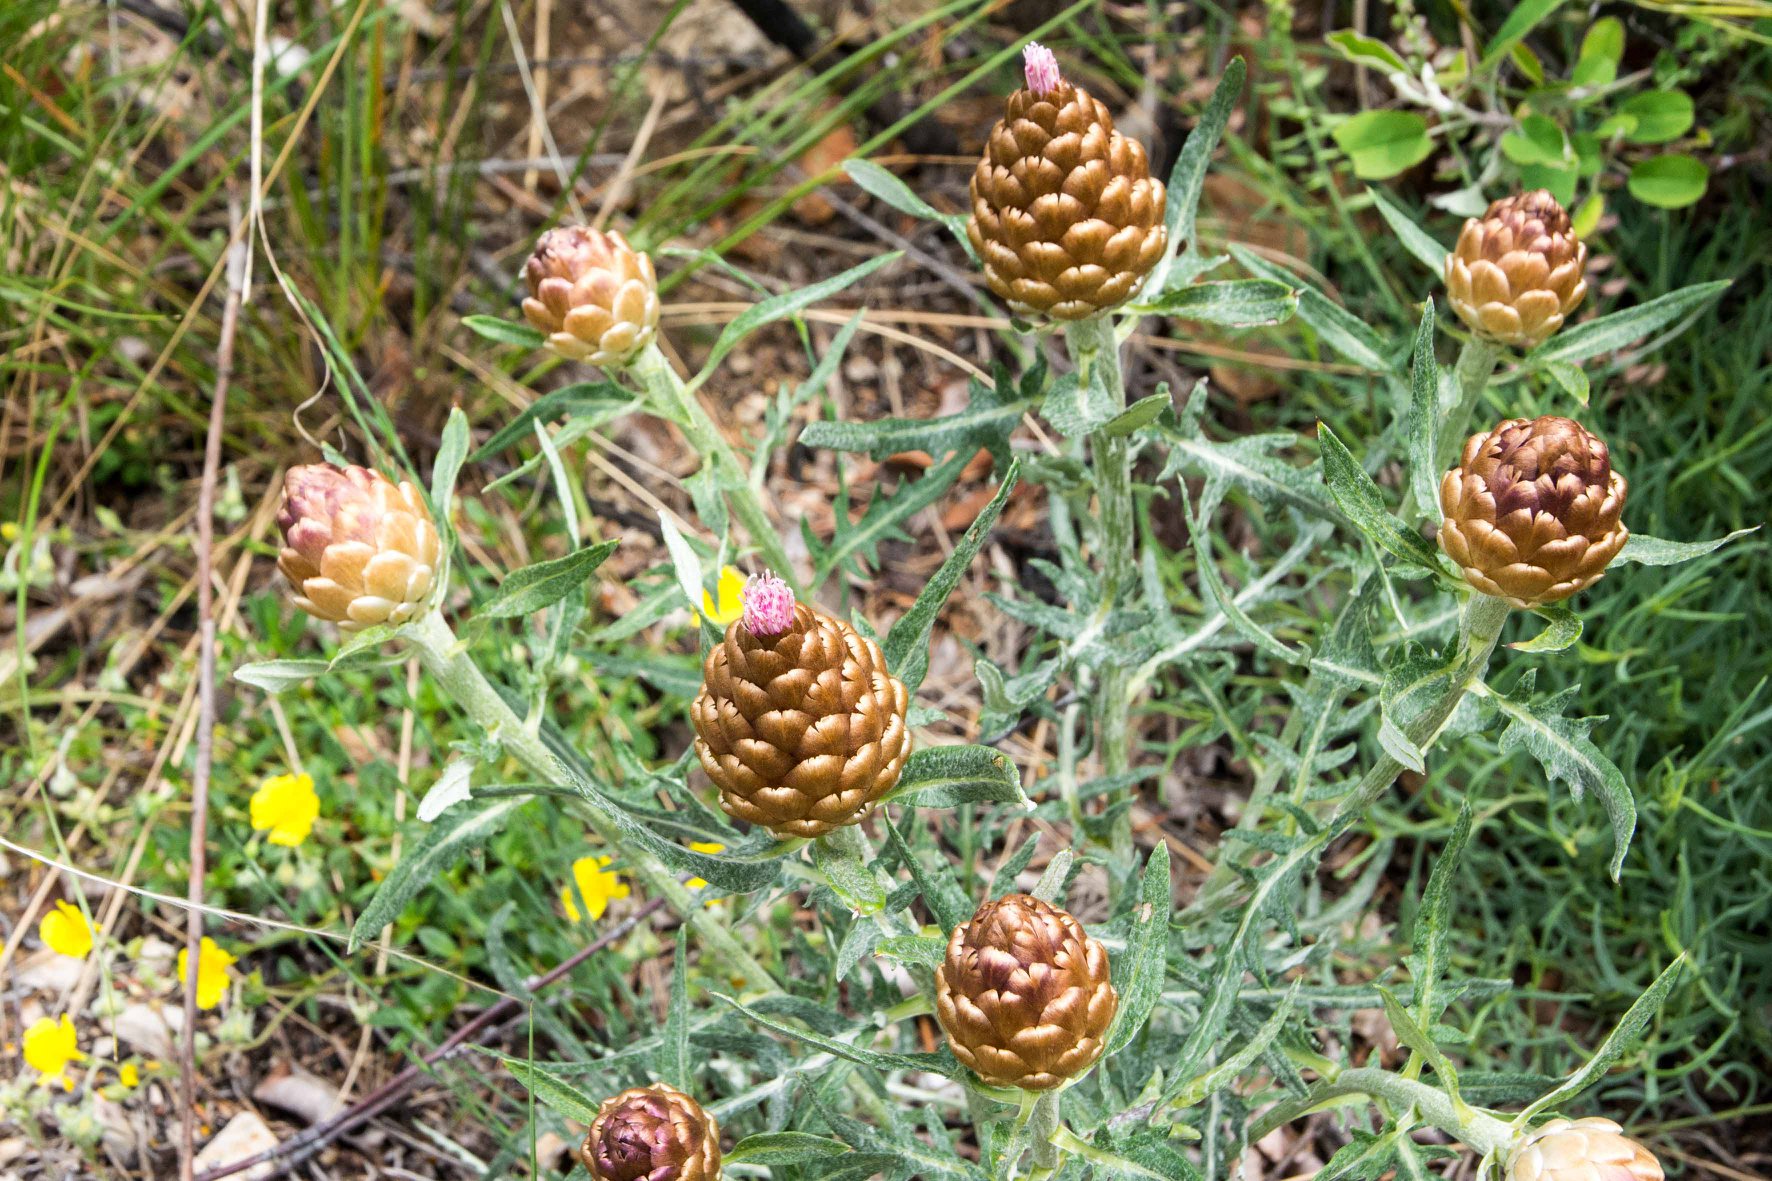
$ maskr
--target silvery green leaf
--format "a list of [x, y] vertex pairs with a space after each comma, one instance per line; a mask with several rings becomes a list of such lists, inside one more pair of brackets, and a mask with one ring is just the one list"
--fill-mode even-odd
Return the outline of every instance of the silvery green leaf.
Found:
[[802, 445], [865, 453], [876, 459], [906, 451], [923, 450], [937, 456], [953, 452], [973, 453], [984, 447], [1006, 464], [1009, 438], [1025, 413], [1032, 409], [1045, 383], [1045, 366], [1038, 361], [1019, 383], [999, 366], [990, 384], [975, 378], [968, 383], [968, 406], [955, 414], [931, 419], [885, 418], [864, 422], [823, 420], [809, 424], [799, 437]]
[[396, 867], [383, 880], [352, 928], [349, 946], [351, 951], [379, 935], [383, 927], [397, 918], [408, 902], [422, 889], [441, 876], [469, 849], [481, 846], [502, 828], [516, 811], [529, 801], [524, 797], [505, 797], [452, 809], [425, 831], [416, 843], [408, 845]]
[[976, 257], [966, 228], [967, 217], [957, 214], [943, 214], [924, 201], [898, 176], [874, 162], [853, 157], [842, 165], [844, 171], [857, 186], [894, 209], [920, 219], [937, 222], [953, 234], [970, 256]]
[[907, 612], [892, 625], [882, 646], [890, 669], [913, 694], [921, 684], [927, 669], [929, 636], [936, 616], [952, 591], [983, 545], [986, 536], [994, 525], [1019, 477], [1019, 462], [1013, 460], [1002, 478], [996, 493], [974, 521]]
[[1402, 526], [1385, 507], [1378, 487], [1326, 424], [1319, 422], [1318, 433], [1321, 444], [1324, 482], [1333, 498], [1356, 528], [1373, 544], [1412, 566], [1438, 575], [1440, 568], [1436, 551], [1417, 533]]
[[279, 659], [251, 663], [236, 668], [233, 673], [233, 679], [275, 694], [284, 692], [328, 671], [331, 667], [331, 661], [315, 659]]
[[700, 612], [705, 586], [705, 580], [701, 560], [676, 525], [675, 519], [671, 515], [660, 513], [661, 535], [672, 563], [677, 584], [682, 593], [685, 605], [691, 610]]
[[434, 516], [439, 527], [446, 528], [451, 517], [452, 496], [459, 473], [466, 456], [469, 442], [469, 426], [467, 418], [460, 407], [452, 407], [442, 434], [438, 452], [433, 465], [431, 495]]
[[770, 323], [794, 316], [806, 308], [846, 289], [878, 270], [895, 262], [902, 256], [900, 252], [888, 252], [824, 280], [771, 297], [753, 305], [731, 321], [717, 339], [703, 367], [687, 385], [686, 396], [692, 395], [712, 374], [722, 360], [750, 333]]
[[1023, 792], [1018, 772], [1008, 757], [990, 747], [971, 745], [922, 746], [907, 757], [899, 782], [882, 801], [924, 808], [942, 808], [982, 802], [1013, 802], [1028, 810], [1033, 806]]
[[1511, 649], [1528, 652], [1559, 652], [1571, 647], [1582, 634], [1582, 621], [1567, 605], [1558, 603], [1536, 609], [1535, 613], [1546, 620], [1546, 626], [1533, 638], [1508, 645]]
[[1399, 1042], [1433, 1067], [1443, 1088], [1457, 1101], [1459, 1093], [1457, 1072], [1438, 1045], [1389, 990], [1381, 986], [1379, 990], [1387, 1018]]
[[1185, 141], [1168, 178], [1165, 220], [1171, 252], [1184, 248], [1190, 253], [1197, 253], [1196, 228], [1197, 210], [1211, 157], [1221, 138], [1244, 83], [1247, 67], [1240, 56], [1229, 62], [1199, 120]]
[[1731, 532], [1723, 537], [1700, 542], [1682, 542], [1662, 539], [1636, 533], [1631, 534], [1615, 561], [1621, 563], [1633, 563], [1649, 566], [1668, 566], [1680, 564], [1713, 552], [1737, 539], [1758, 531], [1759, 525]]
[[815, 1160], [853, 1153], [851, 1147], [837, 1140], [796, 1131], [753, 1134], [743, 1138], [729, 1151], [723, 1154], [723, 1162], [772, 1167], [796, 1166]]
[[432, 823], [446, 810], [453, 805], [468, 800], [471, 796], [470, 781], [477, 762], [473, 759], [457, 755], [447, 762], [435, 782], [420, 802], [417, 811], [417, 819], [424, 823]]
[[1658, 1014], [1664, 1001], [1686, 966], [1687, 953], [1682, 952], [1639, 997], [1586, 1063], [1562, 1084], [1533, 1102], [1520, 1115], [1523, 1120], [1558, 1106], [1600, 1080], [1623, 1055], [1635, 1047], [1642, 1032]]
[[947, 940], [940, 936], [919, 934], [886, 937], [880, 940], [876, 949], [876, 954], [916, 967], [932, 970], [943, 962]]
[[1451, 926], [1453, 877], [1458, 861], [1471, 833], [1474, 813], [1469, 798], [1462, 802], [1458, 820], [1434, 864], [1415, 921], [1412, 939], [1414, 952], [1409, 961], [1414, 993], [1411, 1003], [1422, 1026], [1432, 1026], [1447, 1002], [1440, 997], [1440, 978], [1447, 969], [1446, 942]]
[[[877, 1051], [795, 1026], [716, 991], [715, 996], [757, 1024], [789, 1038], [846, 1060], [880, 1070], [903, 1070], [928, 1072], [956, 1078], [962, 1070], [950, 1055], [938, 1053], [909, 1055]], [[854, 1035], [858, 1039], [876, 1032], [870, 1024], [855, 1028]]]
[[1408, 215], [1398, 208], [1379, 189], [1368, 187], [1366, 192], [1404, 248], [1438, 279], [1442, 276], [1449, 251], [1418, 226]]
[[477, 335], [496, 342], [521, 346], [534, 349], [543, 347], [546, 338], [544, 334], [525, 322], [489, 315], [475, 314], [463, 317], [462, 324]]
[[1235, 328], [1248, 328], [1276, 324], [1292, 317], [1298, 305], [1300, 295], [1294, 286], [1266, 279], [1243, 279], [1193, 283], [1164, 290], [1155, 297], [1129, 305], [1127, 311], [1137, 314], [1165, 315], [1187, 320]]
[[802, 527], [815, 561], [815, 586], [854, 558], [877, 564], [877, 547], [884, 541], [907, 538], [903, 526], [913, 516], [931, 504], [954, 483], [974, 453], [960, 449], [915, 480], [903, 479], [891, 493], [877, 483], [861, 520], [850, 524], [850, 504], [847, 486], [841, 488], [833, 504], [834, 533], [828, 545], [819, 543], [803, 520]]
[[1130, 1043], [1146, 1023], [1162, 991], [1165, 982], [1172, 899], [1168, 845], [1160, 840], [1152, 849], [1141, 878], [1139, 901], [1131, 913], [1132, 927], [1128, 939], [1128, 953], [1116, 957], [1111, 964], [1127, 963], [1114, 983], [1120, 997], [1119, 1009], [1105, 1039], [1104, 1055], [1112, 1055]]
[[1061, 849], [1046, 866], [1030, 893], [1035, 897], [1062, 908], [1065, 901], [1065, 893], [1075, 856], [1067, 849]]
[[[1302, 663], [1308, 659], [1308, 653], [1289, 646], [1255, 623], [1227, 589], [1213, 559], [1210, 528], [1207, 521], [1196, 518], [1196, 514], [1187, 507], [1188, 496], [1185, 484], [1181, 486], [1185, 517], [1193, 543], [1196, 574], [1209, 600], [1228, 622], [1234, 631], [1270, 657], [1289, 663]], [[1202, 502], [1199, 517], [1203, 518], [1209, 506]]]
[[539, 398], [507, 422], [471, 455], [469, 462], [480, 462], [498, 453], [531, 434], [534, 424], [561, 419], [580, 422], [593, 428], [614, 420], [636, 409], [643, 400], [641, 396], [610, 381], [598, 381], [570, 385]]
[[1409, 411], [1406, 427], [1411, 485], [1418, 514], [1430, 512], [1437, 503], [1437, 490], [1442, 474], [1437, 461], [1439, 414], [1439, 368], [1434, 354], [1435, 326], [1434, 303], [1425, 300], [1412, 352]]
[[1584, 407], [1588, 405], [1590, 394], [1590, 383], [1585, 371], [1578, 365], [1570, 361], [1552, 360], [1544, 363], [1543, 370], [1555, 383], [1559, 387]]
[[682, 1090], [689, 1090], [695, 1067], [689, 1049], [689, 1018], [691, 1014], [687, 986], [689, 925], [685, 923], [677, 928], [670, 988], [670, 997], [658, 1060], [659, 1074], [668, 1083]]
[[1123, 411], [1122, 393], [1107, 386], [1100, 366], [1090, 366], [1086, 373], [1068, 372], [1060, 375], [1053, 382], [1041, 407], [1041, 415], [1058, 433], [1068, 438], [1085, 438]]
[[858, 844], [841, 829], [835, 833], [813, 840], [811, 846], [813, 863], [826, 883], [844, 906], [857, 915], [874, 915], [883, 910], [886, 903], [885, 890], [873, 866], [862, 859]]
[[535, 1062], [502, 1054], [495, 1050], [487, 1050], [500, 1059], [515, 1078], [538, 1100], [561, 1116], [585, 1125], [595, 1120], [601, 1106], [601, 1100], [592, 1097]]
[[884, 829], [894, 852], [907, 869], [920, 892], [924, 902], [942, 930], [947, 932], [971, 915], [972, 905], [956, 880], [953, 870], [945, 858], [938, 858], [934, 869], [925, 865], [913, 852], [897, 825], [885, 824]]
[[1722, 280], [1684, 287], [1651, 300], [1564, 329], [1528, 354], [1527, 363], [1534, 364], [1556, 361], [1575, 362], [1619, 349], [1687, 316], [1696, 316], [1698, 311], [1730, 286], [1730, 280]]
[[1258, 276], [1298, 289], [1297, 318], [1312, 328], [1331, 350], [1357, 365], [1377, 373], [1393, 372], [1394, 366], [1386, 357], [1387, 343], [1363, 320], [1283, 268], [1275, 265], [1241, 244], [1233, 244], [1230, 248], [1232, 254], [1243, 267]]
[[1136, 402], [1101, 426], [1101, 433], [1108, 437], [1121, 437], [1130, 435], [1157, 419], [1163, 412], [1172, 408], [1173, 398], [1166, 385], [1160, 383], [1158, 392]]
[[1617, 881], [1636, 825], [1635, 801], [1619, 770], [1588, 737], [1588, 732], [1602, 717], [1569, 718], [1561, 712], [1575, 692], [1574, 687], [1538, 703], [1529, 698], [1530, 682], [1524, 682], [1512, 695], [1489, 693], [1489, 699], [1510, 722], [1500, 737], [1500, 749], [1505, 753], [1524, 750], [1536, 758], [1552, 782], [1565, 781], [1578, 801], [1588, 789], [1597, 793], [1610, 818], [1615, 847], [1609, 868], [1612, 879]]
[[1296, 435], [1278, 433], [1243, 436], [1223, 443], [1206, 438], [1199, 425], [1205, 405], [1205, 380], [1197, 383], [1174, 428], [1158, 427], [1170, 453], [1158, 480], [1161, 484], [1182, 474], [1203, 478], [1202, 500], [1218, 500], [1225, 488], [1234, 486], [1266, 508], [1291, 507], [1337, 521], [1343, 519], [1312, 470], [1298, 467], [1275, 456], [1274, 452], [1296, 446]]
[[1225, 1058], [1210, 1070], [1194, 1076], [1178, 1078], [1164, 1094], [1164, 1106], [1182, 1110], [1197, 1105], [1232, 1082], [1252, 1065], [1274, 1043], [1292, 1015], [1300, 986], [1295, 983], [1255, 1034], [1237, 1045]]
[[509, 618], [526, 616], [553, 604], [580, 589], [584, 583], [618, 546], [619, 539], [611, 539], [582, 548], [562, 557], [526, 566], [506, 576], [499, 586], [479, 607], [480, 615], [491, 618]]

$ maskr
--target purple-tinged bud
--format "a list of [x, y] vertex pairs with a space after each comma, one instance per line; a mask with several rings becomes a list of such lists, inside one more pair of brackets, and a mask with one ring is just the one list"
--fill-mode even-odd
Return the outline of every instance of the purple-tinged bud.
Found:
[[1027, 89], [1036, 96], [1043, 97], [1057, 91], [1062, 81], [1059, 65], [1052, 51], [1036, 42], [1030, 42], [1024, 49], [1024, 69]]
[[746, 629], [757, 637], [773, 637], [784, 633], [793, 624], [795, 616], [795, 600], [791, 589], [786, 582], [771, 572], [752, 576], [747, 582], [743, 592], [744, 610], [743, 622]]

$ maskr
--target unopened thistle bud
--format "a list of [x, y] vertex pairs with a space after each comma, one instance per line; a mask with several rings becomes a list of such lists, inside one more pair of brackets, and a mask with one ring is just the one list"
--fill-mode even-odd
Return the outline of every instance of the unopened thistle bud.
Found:
[[326, 463], [294, 467], [286, 476], [277, 520], [285, 541], [277, 564], [295, 590], [295, 603], [310, 615], [333, 622], [346, 632], [381, 624], [400, 625], [420, 615], [434, 600], [441, 553], [440, 537], [421, 495], [409, 482], [394, 483], [375, 471], [357, 466], [339, 468]]
[[744, 617], [734, 621], [704, 662], [704, 685], [691, 710], [701, 765], [719, 789], [722, 807], [733, 817], [768, 828], [780, 837], [816, 837], [861, 820], [869, 808], [897, 784], [911, 745], [905, 717], [909, 698], [904, 685], [889, 673], [880, 647], [847, 623], [796, 600], [785, 582], [768, 574], [751, 579], [744, 590]]
[[1009, 97], [1005, 115], [995, 126], [971, 183], [972, 211], [967, 233], [983, 264], [988, 287], [1019, 313], [1071, 320], [1087, 318], [1129, 300], [1165, 251], [1165, 186], [1151, 177], [1144, 145], [1116, 131], [1106, 106], [1062, 78], [1051, 51], [1031, 43], [1024, 53], [1027, 86]]
[[603, 1102], [578, 1153], [584, 1166], [594, 1181], [719, 1181], [721, 1158], [717, 1123], [693, 1098], [663, 1083], [627, 1090]]
[[1443, 518], [1438, 534], [1440, 545], [1473, 587], [1522, 609], [1565, 600], [1599, 579], [1630, 535], [1620, 518], [1627, 491], [1627, 480], [1611, 466], [1607, 444], [1567, 417], [1544, 416], [1533, 420], [1511, 419], [1467, 439], [1459, 465], [1445, 474], [1439, 491]]
[[547, 335], [546, 346], [565, 357], [612, 369], [626, 365], [655, 338], [660, 312], [655, 271], [649, 255], [632, 249], [620, 233], [573, 225], [558, 227], [543, 234], [524, 271], [530, 295], [521, 304], [528, 322]]
[[1449, 301], [1455, 312], [1477, 336], [1496, 343], [1524, 348], [1534, 347], [1556, 332], [1585, 297], [1586, 246], [1572, 233], [1570, 217], [1546, 190], [1538, 190], [1492, 202], [1484, 218], [1467, 219], [1454, 250], [1445, 259], [1445, 278]]
[[1031, 895], [1015, 894], [982, 904], [971, 920], [955, 928], [936, 976], [936, 1013], [956, 1056], [989, 1084], [1035, 1091], [1051, 1090], [1087, 1071], [1099, 1057], [1118, 1006], [1105, 950], [1069, 913]]
[[1604, 1118], [1587, 1118], [1575, 1120], [1557, 1119], [1529, 1131], [1508, 1156], [1506, 1181], [1663, 1181], [1664, 1170], [1649, 1149], [1623, 1135], [1620, 1125]]

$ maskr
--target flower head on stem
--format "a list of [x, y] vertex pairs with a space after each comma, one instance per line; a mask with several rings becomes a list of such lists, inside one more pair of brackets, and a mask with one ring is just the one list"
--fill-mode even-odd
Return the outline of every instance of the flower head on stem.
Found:
[[786, 582], [771, 572], [752, 576], [746, 584], [743, 594], [744, 606], [743, 622], [746, 629], [758, 637], [772, 637], [785, 633], [793, 623], [795, 603], [793, 592]]
[[1061, 73], [1055, 56], [1052, 51], [1036, 42], [1030, 42], [1025, 48], [1023, 54], [1025, 78], [1028, 90], [1036, 96], [1045, 96], [1057, 90], [1062, 83]]

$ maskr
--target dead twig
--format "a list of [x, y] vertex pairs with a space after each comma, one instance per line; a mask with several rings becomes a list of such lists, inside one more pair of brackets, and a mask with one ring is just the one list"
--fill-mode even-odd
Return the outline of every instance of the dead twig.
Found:
[[[214, 514], [227, 395], [247, 268], [247, 239], [235, 233], [227, 257], [227, 287], [218, 345], [215, 384], [208, 424], [198, 512], [199, 709], [194, 770], [188, 897], [192, 905], [187, 920], [184, 1020], [180, 1056], [181, 1133], [180, 1148], [180, 1176], [189, 1181], [193, 1171], [196, 1099], [195, 1038], [200, 970], [206, 848], [208, 791], [212, 764], [215, 703]], [[237, 202], [229, 202], [236, 231], [241, 217]]]

